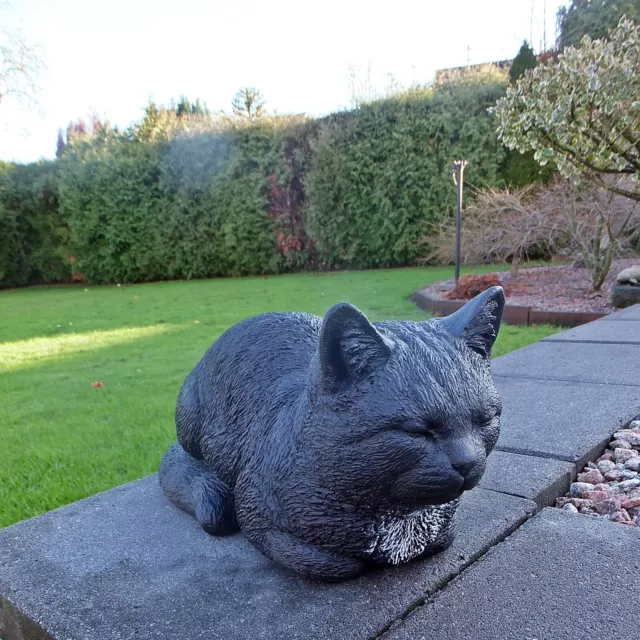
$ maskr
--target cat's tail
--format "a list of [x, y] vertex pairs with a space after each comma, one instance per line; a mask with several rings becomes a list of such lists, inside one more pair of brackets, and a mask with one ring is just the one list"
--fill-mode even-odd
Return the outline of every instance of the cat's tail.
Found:
[[177, 437], [178, 441], [184, 450], [194, 458], [201, 460], [203, 456], [201, 447], [202, 425], [204, 416], [199, 397], [196, 375], [193, 371], [185, 381], [178, 396], [176, 407], [175, 418]]

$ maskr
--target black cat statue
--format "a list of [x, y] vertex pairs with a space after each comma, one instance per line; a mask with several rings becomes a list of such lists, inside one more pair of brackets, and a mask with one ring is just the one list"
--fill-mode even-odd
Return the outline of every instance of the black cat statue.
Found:
[[498, 439], [501, 402], [490, 372], [490, 353], [498, 332], [504, 306], [504, 291], [494, 286], [476, 297], [451, 316], [422, 322], [392, 321], [372, 323], [351, 304], [336, 304], [321, 318], [303, 313], [268, 313], [239, 322], [217, 339], [187, 378], [179, 394], [176, 411], [177, 441], [167, 452], [160, 466], [159, 482], [168, 500], [195, 517], [205, 531], [217, 537], [241, 530], [250, 542], [271, 560], [299, 574], [326, 581], [349, 579], [376, 565], [396, 565], [445, 550], [453, 540], [455, 515], [461, 493], [475, 486], [484, 472], [486, 458]]

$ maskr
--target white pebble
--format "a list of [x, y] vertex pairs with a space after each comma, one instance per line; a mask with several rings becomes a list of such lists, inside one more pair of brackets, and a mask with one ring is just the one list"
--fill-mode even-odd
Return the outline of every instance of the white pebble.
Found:
[[640, 472], [640, 456], [636, 456], [636, 457], [631, 458], [625, 462], [625, 468], [631, 471]]
[[638, 431], [629, 429], [624, 429], [615, 433], [614, 436], [616, 439], [625, 441], [631, 445], [640, 445], [640, 434]]
[[570, 496], [576, 498], [581, 498], [583, 493], [586, 491], [590, 491], [594, 489], [595, 485], [590, 483], [580, 482], [575, 482], [570, 485]]
[[603, 460], [597, 463], [597, 465], [598, 469], [603, 473], [615, 469], [616, 465], [614, 462], [607, 460]]
[[637, 456], [639, 454], [634, 450], [630, 449], [616, 448], [614, 452], [615, 459], [617, 464], [623, 464], [630, 459]]
[[640, 479], [630, 479], [619, 483], [617, 486], [621, 491], [626, 492], [636, 488], [636, 487], [640, 486]]

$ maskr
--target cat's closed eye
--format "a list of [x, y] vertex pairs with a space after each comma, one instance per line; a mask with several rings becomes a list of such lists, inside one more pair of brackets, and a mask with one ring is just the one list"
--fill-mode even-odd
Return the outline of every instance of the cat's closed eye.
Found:
[[406, 422], [395, 422], [389, 427], [392, 429], [402, 431], [408, 434], [423, 437], [430, 437], [442, 431], [442, 427], [431, 421], [427, 422], [408, 421]]
[[478, 410], [472, 415], [473, 423], [479, 426], [490, 426], [496, 419], [500, 418], [502, 411], [502, 405], [496, 406], [488, 406]]

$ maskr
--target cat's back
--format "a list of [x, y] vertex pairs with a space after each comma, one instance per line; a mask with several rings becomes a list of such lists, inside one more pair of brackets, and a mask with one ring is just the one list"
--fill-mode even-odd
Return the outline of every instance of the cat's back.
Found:
[[187, 378], [180, 392], [176, 414], [176, 423], [179, 441], [188, 452], [198, 458], [208, 458], [207, 451], [209, 443], [218, 453], [224, 450], [232, 457], [231, 449], [239, 442], [254, 439], [257, 434], [248, 435], [260, 425], [269, 425], [277, 410], [288, 404], [293, 404], [306, 387], [310, 362], [316, 350], [322, 319], [309, 314], [293, 312], [281, 312], [264, 314], [247, 319], [225, 331], [211, 346]]
[[200, 375], [233, 377], [240, 374], [244, 380], [267, 374], [271, 376], [285, 374], [301, 368], [306, 369], [316, 349], [322, 320], [310, 314], [295, 312], [276, 312], [262, 314], [242, 321], [225, 331], [211, 346], [197, 366]]

